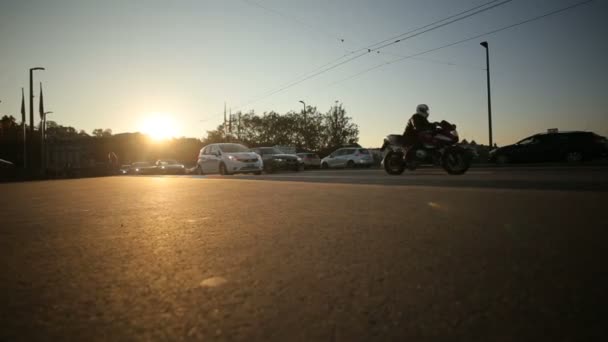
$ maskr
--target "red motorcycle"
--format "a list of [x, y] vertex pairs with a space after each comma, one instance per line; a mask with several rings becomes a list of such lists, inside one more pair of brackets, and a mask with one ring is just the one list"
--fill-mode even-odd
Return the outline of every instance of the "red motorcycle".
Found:
[[456, 130], [456, 126], [445, 121], [436, 124], [435, 130], [421, 133], [419, 136], [418, 142], [411, 146], [405, 146], [408, 145], [403, 135], [389, 135], [385, 138], [381, 150], [389, 149], [382, 161], [385, 171], [390, 175], [399, 175], [403, 173], [406, 168], [412, 171], [416, 169], [419, 164], [430, 163], [441, 166], [448, 174], [455, 175], [460, 175], [465, 173], [470, 167], [472, 157], [470, 151], [456, 145], [460, 139]]

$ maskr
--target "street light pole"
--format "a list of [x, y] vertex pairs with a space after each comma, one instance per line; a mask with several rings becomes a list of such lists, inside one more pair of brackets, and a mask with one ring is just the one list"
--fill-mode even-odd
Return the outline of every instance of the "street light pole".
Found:
[[491, 96], [490, 75], [489, 52], [489, 46], [487, 41], [484, 41], [479, 44], [484, 47], [486, 51], [486, 61], [487, 83], [487, 91], [488, 113], [489, 135], [489, 146], [491, 149], [493, 145], [492, 124], [492, 115]]

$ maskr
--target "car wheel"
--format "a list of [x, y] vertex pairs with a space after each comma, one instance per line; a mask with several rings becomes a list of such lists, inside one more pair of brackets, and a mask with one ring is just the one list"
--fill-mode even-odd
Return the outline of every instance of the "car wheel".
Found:
[[579, 152], [568, 152], [566, 156], [566, 161], [569, 163], [575, 163], [582, 162], [584, 158], [583, 159], [583, 154]]
[[329, 167], [329, 166], [325, 161], [323, 164], [322, 162], [321, 169], [328, 169]]
[[503, 155], [500, 155], [496, 157], [496, 162], [501, 165], [504, 165], [509, 163], [509, 158], [507, 156]]
[[347, 168], [351, 169], [355, 167], [355, 165], [354, 161], [350, 160], [349, 160], [346, 165]]

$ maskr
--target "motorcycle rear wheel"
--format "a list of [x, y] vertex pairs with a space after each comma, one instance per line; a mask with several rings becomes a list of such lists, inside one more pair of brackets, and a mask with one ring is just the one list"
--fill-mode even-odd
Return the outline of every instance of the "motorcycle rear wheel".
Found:
[[384, 168], [386, 173], [390, 175], [400, 175], [404, 172], [405, 168], [405, 164], [403, 154], [402, 152], [389, 151], [384, 159]]

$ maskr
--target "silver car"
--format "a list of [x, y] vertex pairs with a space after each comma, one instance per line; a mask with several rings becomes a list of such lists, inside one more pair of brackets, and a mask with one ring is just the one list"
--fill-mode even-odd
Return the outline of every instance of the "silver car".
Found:
[[261, 174], [263, 169], [263, 162], [261, 157], [244, 146], [239, 144], [229, 143], [221, 143], [208, 145], [201, 149], [199, 153], [196, 169], [196, 174], [205, 174], [218, 173], [224, 175], [230, 175], [238, 173], [246, 173]]
[[313, 153], [297, 153], [296, 155], [301, 158], [305, 168], [319, 168], [321, 164], [321, 160], [317, 154]]
[[332, 168], [344, 168], [367, 167], [371, 167], [374, 161], [371, 153], [367, 149], [361, 148], [340, 148], [321, 160], [321, 168], [325, 169]]

